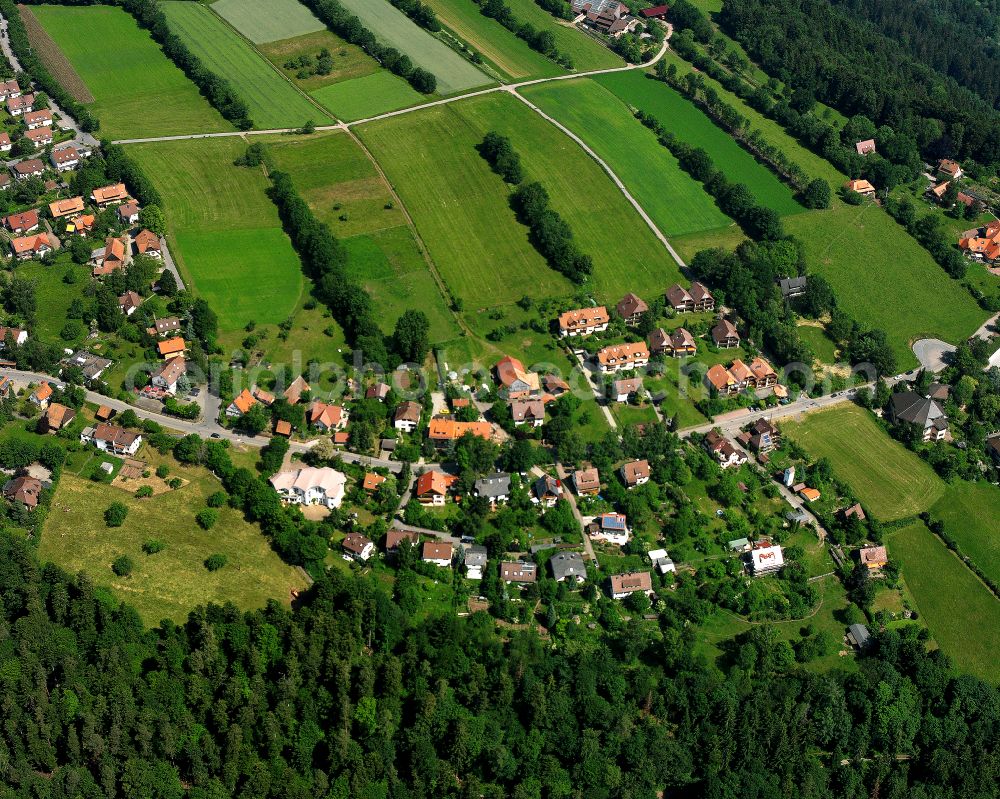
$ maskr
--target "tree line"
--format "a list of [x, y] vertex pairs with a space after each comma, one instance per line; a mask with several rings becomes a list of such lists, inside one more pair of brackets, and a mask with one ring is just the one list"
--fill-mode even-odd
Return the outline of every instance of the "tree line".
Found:
[[390, 0], [393, 6], [400, 10], [404, 13], [418, 25], [432, 32], [437, 32], [441, 30], [441, 25], [434, 10], [428, 5], [420, 0]]
[[537, 29], [529, 23], [518, 19], [508, 5], [501, 0], [472, 0], [479, 5], [480, 11], [484, 16], [494, 19], [525, 42], [533, 49], [568, 69], [573, 69], [573, 62], [571, 56], [558, 50], [554, 34], [550, 31]]
[[365, 27], [359, 18], [351, 13], [337, 0], [302, 0], [332, 32], [350, 43], [358, 46], [388, 70], [408, 81], [418, 91], [425, 94], [435, 93], [437, 86], [437, 79], [435, 75], [419, 66], [414, 65], [409, 57], [390, 46], [382, 44], [371, 30]]
[[537, 5], [557, 18], [565, 20], [569, 20], [573, 18], [571, 7], [565, 0], [535, 0]]

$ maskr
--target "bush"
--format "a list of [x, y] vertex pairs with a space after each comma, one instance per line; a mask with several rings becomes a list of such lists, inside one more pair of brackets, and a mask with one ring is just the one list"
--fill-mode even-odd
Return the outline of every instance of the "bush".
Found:
[[196, 520], [199, 526], [205, 530], [209, 530], [214, 526], [218, 519], [218, 511], [211, 508], [205, 508], [196, 515]]
[[128, 513], [128, 509], [123, 503], [115, 501], [106, 510], [104, 514], [105, 523], [109, 527], [120, 527], [124, 522]]
[[175, 477], [168, 481], [168, 487], [174, 490], [178, 489], [182, 486], [183, 482], [180, 478]]
[[135, 494], [135, 498], [139, 499], [151, 497], [153, 494], [153, 490], [151, 486], [142, 486], [137, 490]]
[[226, 504], [228, 500], [228, 495], [223, 491], [218, 491], [207, 497], [207, 505], [211, 508], [219, 508]]
[[164, 550], [166, 547], [165, 543], [159, 540], [153, 539], [147, 541], [142, 545], [142, 549], [145, 554], [150, 555], [156, 554]]
[[157, 468], [155, 473], [157, 477], [162, 479], [166, 478], [169, 473], [169, 466], [165, 464], [160, 464]]
[[216, 553], [207, 558], [204, 562], [204, 566], [208, 571], [213, 572], [218, 570], [225, 566], [227, 562], [226, 556]]
[[129, 556], [123, 555], [115, 559], [112, 564], [112, 570], [114, 574], [120, 577], [127, 577], [132, 573], [134, 566]]

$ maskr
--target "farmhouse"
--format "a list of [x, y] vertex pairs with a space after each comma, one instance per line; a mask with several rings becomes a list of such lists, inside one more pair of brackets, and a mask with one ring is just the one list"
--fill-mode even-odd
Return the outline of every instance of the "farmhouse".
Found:
[[459, 478], [439, 471], [432, 471], [423, 472], [417, 479], [415, 489], [415, 496], [421, 504], [433, 506], [443, 506], [446, 502], [449, 489]]
[[615, 0], [574, 0], [573, 5], [574, 10], [584, 14], [583, 21], [586, 25], [603, 34], [616, 38], [627, 32], [632, 31], [640, 21], [636, 18], [629, 16], [629, 9], [626, 5]]
[[622, 478], [627, 488], [633, 488], [644, 484], [648, 482], [650, 478], [650, 468], [648, 460], [639, 460], [626, 463], [621, 468], [621, 472]]
[[891, 397], [889, 409], [891, 419], [896, 422], [904, 422], [914, 426], [919, 429], [923, 441], [937, 441], [945, 439], [949, 432], [948, 418], [937, 402], [930, 398], [924, 397], [913, 391], [896, 392]]
[[612, 512], [598, 515], [590, 524], [588, 531], [592, 538], [602, 539], [612, 544], [623, 546], [628, 543], [630, 532], [627, 526], [627, 517], [622, 514]]
[[476, 480], [474, 486], [476, 496], [487, 499], [492, 505], [508, 501], [511, 490], [511, 478], [509, 474], [501, 473], [496, 473]]
[[621, 600], [634, 593], [641, 592], [651, 596], [653, 592], [650, 572], [630, 572], [625, 574], [612, 575], [610, 578], [611, 594], [614, 599]]
[[531, 399], [518, 399], [511, 401], [510, 406], [511, 415], [515, 425], [519, 426], [524, 425], [528, 425], [532, 427], [539, 427], [544, 423], [545, 407], [544, 402], [539, 398]]
[[421, 416], [422, 409], [419, 403], [412, 401], [404, 401], [399, 404], [396, 409], [394, 415], [394, 428], [401, 431], [408, 432], [413, 432], [419, 424]]
[[162, 258], [161, 244], [159, 237], [147, 229], [143, 229], [137, 234], [133, 240], [133, 244], [137, 255], [144, 255], [155, 258]]
[[142, 304], [142, 297], [134, 291], [129, 290], [122, 295], [118, 297], [119, 308], [126, 316], [130, 316]]
[[59, 219], [63, 217], [81, 213], [84, 209], [84, 203], [82, 197], [76, 197], [57, 200], [49, 204], [49, 211], [53, 219]]
[[374, 543], [366, 537], [358, 533], [349, 533], [342, 542], [342, 547], [345, 554], [351, 558], [361, 562], [365, 562], [371, 558], [374, 553], [375, 549]]
[[622, 317], [626, 325], [630, 326], [634, 326], [638, 324], [640, 316], [649, 310], [648, 306], [643, 300], [633, 293], [628, 293], [617, 303], [616, 308], [618, 315]]
[[430, 423], [428, 430], [428, 437], [438, 446], [445, 446], [451, 441], [457, 440], [467, 433], [489, 440], [493, 434], [492, 426], [486, 422], [462, 422], [441, 418], [433, 418]]
[[19, 260], [28, 260], [35, 257], [41, 257], [52, 251], [52, 247], [46, 234], [35, 235], [15, 238], [11, 240], [11, 249], [14, 256]]
[[142, 442], [141, 434], [129, 431], [119, 426], [106, 423], [100, 423], [95, 427], [88, 427], [82, 431], [80, 441], [84, 444], [94, 444], [99, 450], [122, 456], [134, 456]]
[[630, 397], [637, 395], [641, 392], [643, 387], [642, 378], [637, 377], [618, 380], [613, 381], [611, 388], [611, 397], [617, 402], [623, 403], [629, 401]]
[[33, 144], [36, 149], [47, 146], [53, 142], [53, 130], [49, 127], [44, 127], [26, 131], [24, 136]]
[[129, 195], [124, 183], [119, 183], [95, 189], [91, 194], [91, 198], [96, 205], [100, 208], [104, 208], [116, 203], [120, 203], [129, 199]]
[[573, 475], [574, 486], [577, 494], [581, 496], [596, 495], [600, 493], [601, 485], [598, 469], [594, 468], [576, 470]]
[[42, 110], [28, 112], [24, 114], [24, 123], [29, 131], [45, 127], [51, 128], [53, 120], [51, 112], [47, 109], [40, 109]]
[[424, 543], [422, 550], [422, 561], [436, 565], [443, 568], [447, 568], [451, 566], [453, 551], [453, 547], [451, 543], [443, 542], [433, 542], [429, 541]]
[[50, 159], [53, 166], [60, 172], [68, 171], [74, 169], [80, 163], [80, 156], [78, 150], [73, 146], [61, 147], [53, 150], [50, 155]]
[[735, 326], [728, 320], [723, 318], [712, 328], [711, 333], [714, 344], [719, 348], [730, 348], [739, 347], [741, 339]]
[[847, 181], [844, 186], [848, 191], [852, 191], [864, 197], [870, 198], [875, 196], [876, 189], [868, 180], [861, 179]]
[[44, 174], [45, 166], [41, 160], [37, 159], [27, 159], [11, 165], [11, 170], [15, 178], [19, 180], [26, 180], [32, 177], [39, 177]]
[[544, 507], [552, 507], [556, 505], [563, 492], [562, 486], [560, 481], [552, 476], [543, 474], [535, 482], [532, 488], [531, 501]]
[[659, 5], [649, 8], [640, 10], [639, 15], [643, 18], [648, 20], [652, 19], [665, 20], [670, 7], [666, 5]]
[[606, 347], [597, 352], [596, 359], [601, 373], [613, 373], [619, 371], [645, 367], [649, 361], [649, 351], [645, 342], [636, 342]]
[[783, 565], [783, 554], [780, 545], [754, 547], [751, 551], [749, 564], [751, 572], [754, 576], [761, 576], [774, 573], [780, 570]]
[[282, 471], [268, 479], [284, 503], [306, 505], [322, 505], [330, 509], [339, 507], [345, 494], [346, 477], [343, 473], [328, 467], [301, 467], [303, 468]]
[[248, 389], [244, 388], [226, 408], [226, 416], [233, 418], [237, 418], [242, 416], [250, 410], [257, 402]]
[[856, 152], [861, 156], [866, 156], [870, 154], [876, 153], [876, 144], [874, 139], [869, 139], [865, 140], [859, 141], [855, 143]]
[[526, 371], [521, 361], [511, 356], [506, 356], [496, 364], [495, 369], [498, 381], [505, 390], [509, 399], [517, 399], [540, 391], [540, 379], [537, 373]]
[[582, 554], [575, 552], [559, 552], [550, 559], [549, 563], [552, 571], [553, 577], [556, 582], [563, 582], [567, 580], [574, 580], [578, 583], [583, 583], [586, 579], [586, 567]]
[[512, 562], [501, 562], [500, 567], [500, 579], [506, 584], [524, 584], [535, 583], [537, 580], [537, 566], [535, 563], [520, 561]]
[[2, 487], [4, 498], [11, 502], [20, 504], [30, 510], [36, 508], [43, 488], [40, 480], [23, 474], [8, 481]]
[[38, 229], [39, 225], [39, 218], [37, 210], [29, 210], [24, 212], [15, 214], [5, 217], [3, 221], [5, 226], [13, 233], [22, 235]]
[[595, 332], [605, 331], [609, 323], [609, 315], [605, 306], [567, 311], [559, 316], [558, 321], [560, 336], [565, 337], [587, 336]]
[[346, 409], [339, 405], [329, 404], [316, 400], [309, 409], [309, 424], [324, 432], [335, 430], [342, 430], [346, 427], [349, 415]]
[[51, 403], [41, 418], [38, 429], [41, 434], [55, 433], [70, 423], [76, 417], [76, 411], [59, 403]]
[[186, 349], [186, 341], [181, 337], [175, 337], [157, 342], [157, 353], [164, 359], [168, 359], [183, 356]]
[[888, 558], [887, 551], [885, 546], [872, 546], [859, 549], [859, 559], [861, 564], [871, 571], [880, 569], [888, 564]]

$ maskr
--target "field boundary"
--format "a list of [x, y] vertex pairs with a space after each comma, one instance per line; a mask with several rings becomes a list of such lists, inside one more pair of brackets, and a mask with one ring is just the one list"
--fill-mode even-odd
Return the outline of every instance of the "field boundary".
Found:
[[26, 5], [18, 5], [18, 10], [32, 46], [59, 84], [78, 102], [85, 104], [95, 103], [96, 99], [80, 75], [55, 41], [45, 30], [41, 23], [31, 10]]

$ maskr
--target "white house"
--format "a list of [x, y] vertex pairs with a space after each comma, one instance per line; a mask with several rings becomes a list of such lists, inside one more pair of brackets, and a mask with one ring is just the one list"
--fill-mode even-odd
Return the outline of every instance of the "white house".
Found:
[[394, 429], [410, 433], [414, 431], [419, 424], [422, 409], [419, 403], [412, 401], [404, 401], [399, 404], [396, 409], [394, 415]]
[[751, 570], [754, 576], [758, 576], [773, 573], [779, 571], [783, 565], [783, 555], [781, 547], [777, 545], [755, 548], [751, 552]]
[[176, 394], [178, 381], [185, 374], [186, 368], [186, 363], [183, 357], [168, 360], [159, 367], [151, 376], [151, 381], [152, 385], [163, 389], [171, 394]]
[[466, 569], [466, 579], [481, 580], [483, 576], [483, 570], [487, 564], [488, 552], [485, 546], [477, 545], [472, 545], [465, 549], [464, 556], [464, 561]]
[[434, 564], [443, 568], [447, 568], [451, 566], [453, 551], [452, 543], [433, 541], [428, 541], [423, 544], [422, 553], [422, 561]]
[[271, 477], [270, 482], [284, 502], [288, 504], [311, 505], [321, 505], [332, 509], [340, 506], [344, 498], [346, 477], [343, 473], [328, 467], [304, 467], [281, 472]]
[[624, 546], [629, 542], [630, 532], [627, 526], [627, 518], [624, 514], [612, 513], [606, 513], [600, 515], [593, 520], [589, 528], [590, 538], [597, 538], [619, 546]]
[[375, 545], [370, 539], [358, 533], [350, 533], [344, 539], [342, 543], [342, 547], [347, 558], [352, 558], [361, 562], [365, 562], [371, 558], [375, 551]]
[[653, 566], [659, 570], [661, 574], [665, 574], [669, 572], [676, 572], [675, 565], [668, 555], [665, 549], [654, 550], [647, 552]]
[[618, 575], [612, 575], [610, 579], [612, 597], [617, 600], [624, 599], [633, 593], [642, 592], [648, 595], [653, 594], [650, 572], [632, 572]]
[[142, 437], [140, 433], [129, 431], [116, 425], [101, 423], [94, 428], [90, 427], [84, 429], [81, 433], [81, 444], [94, 444], [99, 450], [122, 456], [134, 456], [142, 443]]

